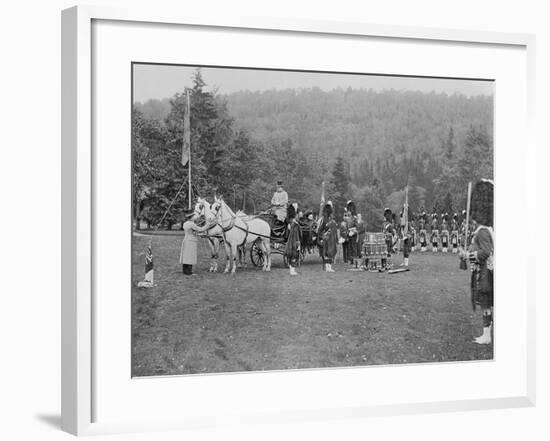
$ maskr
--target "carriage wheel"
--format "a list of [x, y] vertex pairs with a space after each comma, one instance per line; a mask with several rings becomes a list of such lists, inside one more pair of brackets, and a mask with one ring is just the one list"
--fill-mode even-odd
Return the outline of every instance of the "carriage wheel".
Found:
[[254, 242], [250, 250], [250, 259], [254, 266], [258, 267], [263, 266], [264, 260], [264, 253], [261, 249], [256, 242]]

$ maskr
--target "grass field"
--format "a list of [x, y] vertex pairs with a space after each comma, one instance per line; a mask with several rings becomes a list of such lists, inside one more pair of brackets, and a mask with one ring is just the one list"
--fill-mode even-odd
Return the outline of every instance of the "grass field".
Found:
[[[208, 274], [209, 254], [205, 243], [199, 244], [199, 263], [194, 277], [185, 277], [178, 262], [181, 236], [154, 236], [153, 241], [155, 272], [155, 288], [139, 289], [134, 284], [143, 279], [145, 258], [138, 253], [147, 244], [148, 237], [134, 236], [132, 307], [132, 374], [138, 376], [328, 367], [493, 359], [493, 345], [482, 346], [472, 343], [473, 337], [481, 334], [481, 313], [472, 311], [469, 296], [469, 272], [458, 270], [458, 256], [450, 254], [412, 253], [409, 272], [394, 274], [347, 271], [348, 266], [335, 264], [336, 274], [323, 273], [318, 255], [310, 255], [299, 269], [300, 276], [290, 278], [280, 256], [273, 256], [272, 272], [265, 273], [249, 264], [245, 269], [239, 268], [234, 276], [220, 273]], [[400, 264], [401, 256], [395, 256], [393, 261]], [[225, 260], [222, 253], [221, 268]]]

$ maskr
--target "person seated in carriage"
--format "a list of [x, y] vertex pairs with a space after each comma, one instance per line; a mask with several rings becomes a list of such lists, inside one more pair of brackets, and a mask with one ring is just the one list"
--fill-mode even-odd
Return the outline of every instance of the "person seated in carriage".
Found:
[[285, 223], [287, 216], [288, 196], [287, 192], [283, 188], [283, 183], [280, 179], [277, 183], [277, 188], [271, 200], [271, 213], [276, 216], [276, 220], [280, 225]]

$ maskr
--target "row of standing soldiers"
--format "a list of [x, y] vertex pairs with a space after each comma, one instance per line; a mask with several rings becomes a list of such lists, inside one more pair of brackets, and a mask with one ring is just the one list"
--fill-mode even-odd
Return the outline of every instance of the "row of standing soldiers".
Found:
[[[459, 248], [465, 246], [466, 215], [464, 211], [460, 217], [457, 212], [451, 218], [446, 212], [440, 215], [433, 213], [430, 217], [423, 211], [409, 217], [407, 225], [403, 222], [403, 211], [398, 217], [387, 207], [384, 214], [383, 232], [385, 236], [388, 254], [397, 252], [400, 248], [404, 254], [404, 265], [408, 266], [408, 258], [411, 251], [418, 248], [425, 252], [429, 245], [433, 251], [438, 251], [440, 247], [444, 253], [450, 248], [453, 253], [457, 253]], [[366, 230], [366, 226], [362, 219], [361, 214], [357, 214], [354, 202], [348, 200], [343, 219], [339, 226], [339, 240], [342, 245], [343, 261], [357, 266], [362, 257], [362, 251]]]
[[[460, 217], [456, 212], [451, 218], [447, 212], [439, 215], [436, 212], [429, 216], [423, 211], [409, 217], [407, 237], [411, 251], [418, 248], [422, 251], [426, 251], [429, 247], [433, 252], [437, 252], [440, 248], [444, 252], [448, 252], [449, 248], [453, 253], [457, 253], [460, 247], [465, 247], [466, 219], [465, 210]], [[399, 244], [404, 245], [404, 225], [400, 222], [396, 222], [396, 219], [389, 209], [386, 209], [384, 215], [385, 219], [384, 224], [384, 232], [386, 235], [389, 251], [396, 251]]]

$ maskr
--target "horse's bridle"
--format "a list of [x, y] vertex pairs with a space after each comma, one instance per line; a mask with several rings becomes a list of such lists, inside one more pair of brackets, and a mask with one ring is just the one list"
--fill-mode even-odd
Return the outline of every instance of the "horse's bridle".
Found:
[[[235, 225], [235, 220], [238, 216], [231, 216], [227, 218], [226, 219], [222, 218], [221, 213], [222, 203], [218, 201], [217, 201], [213, 204], [217, 204], [217, 207], [215, 211], [215, 215], [216, 225], [220, 226], [223, 232], [224, 233], [232, 229]], [[227, 220], [231, 220], [228, 227], [223, 227], [223, 222]]]

